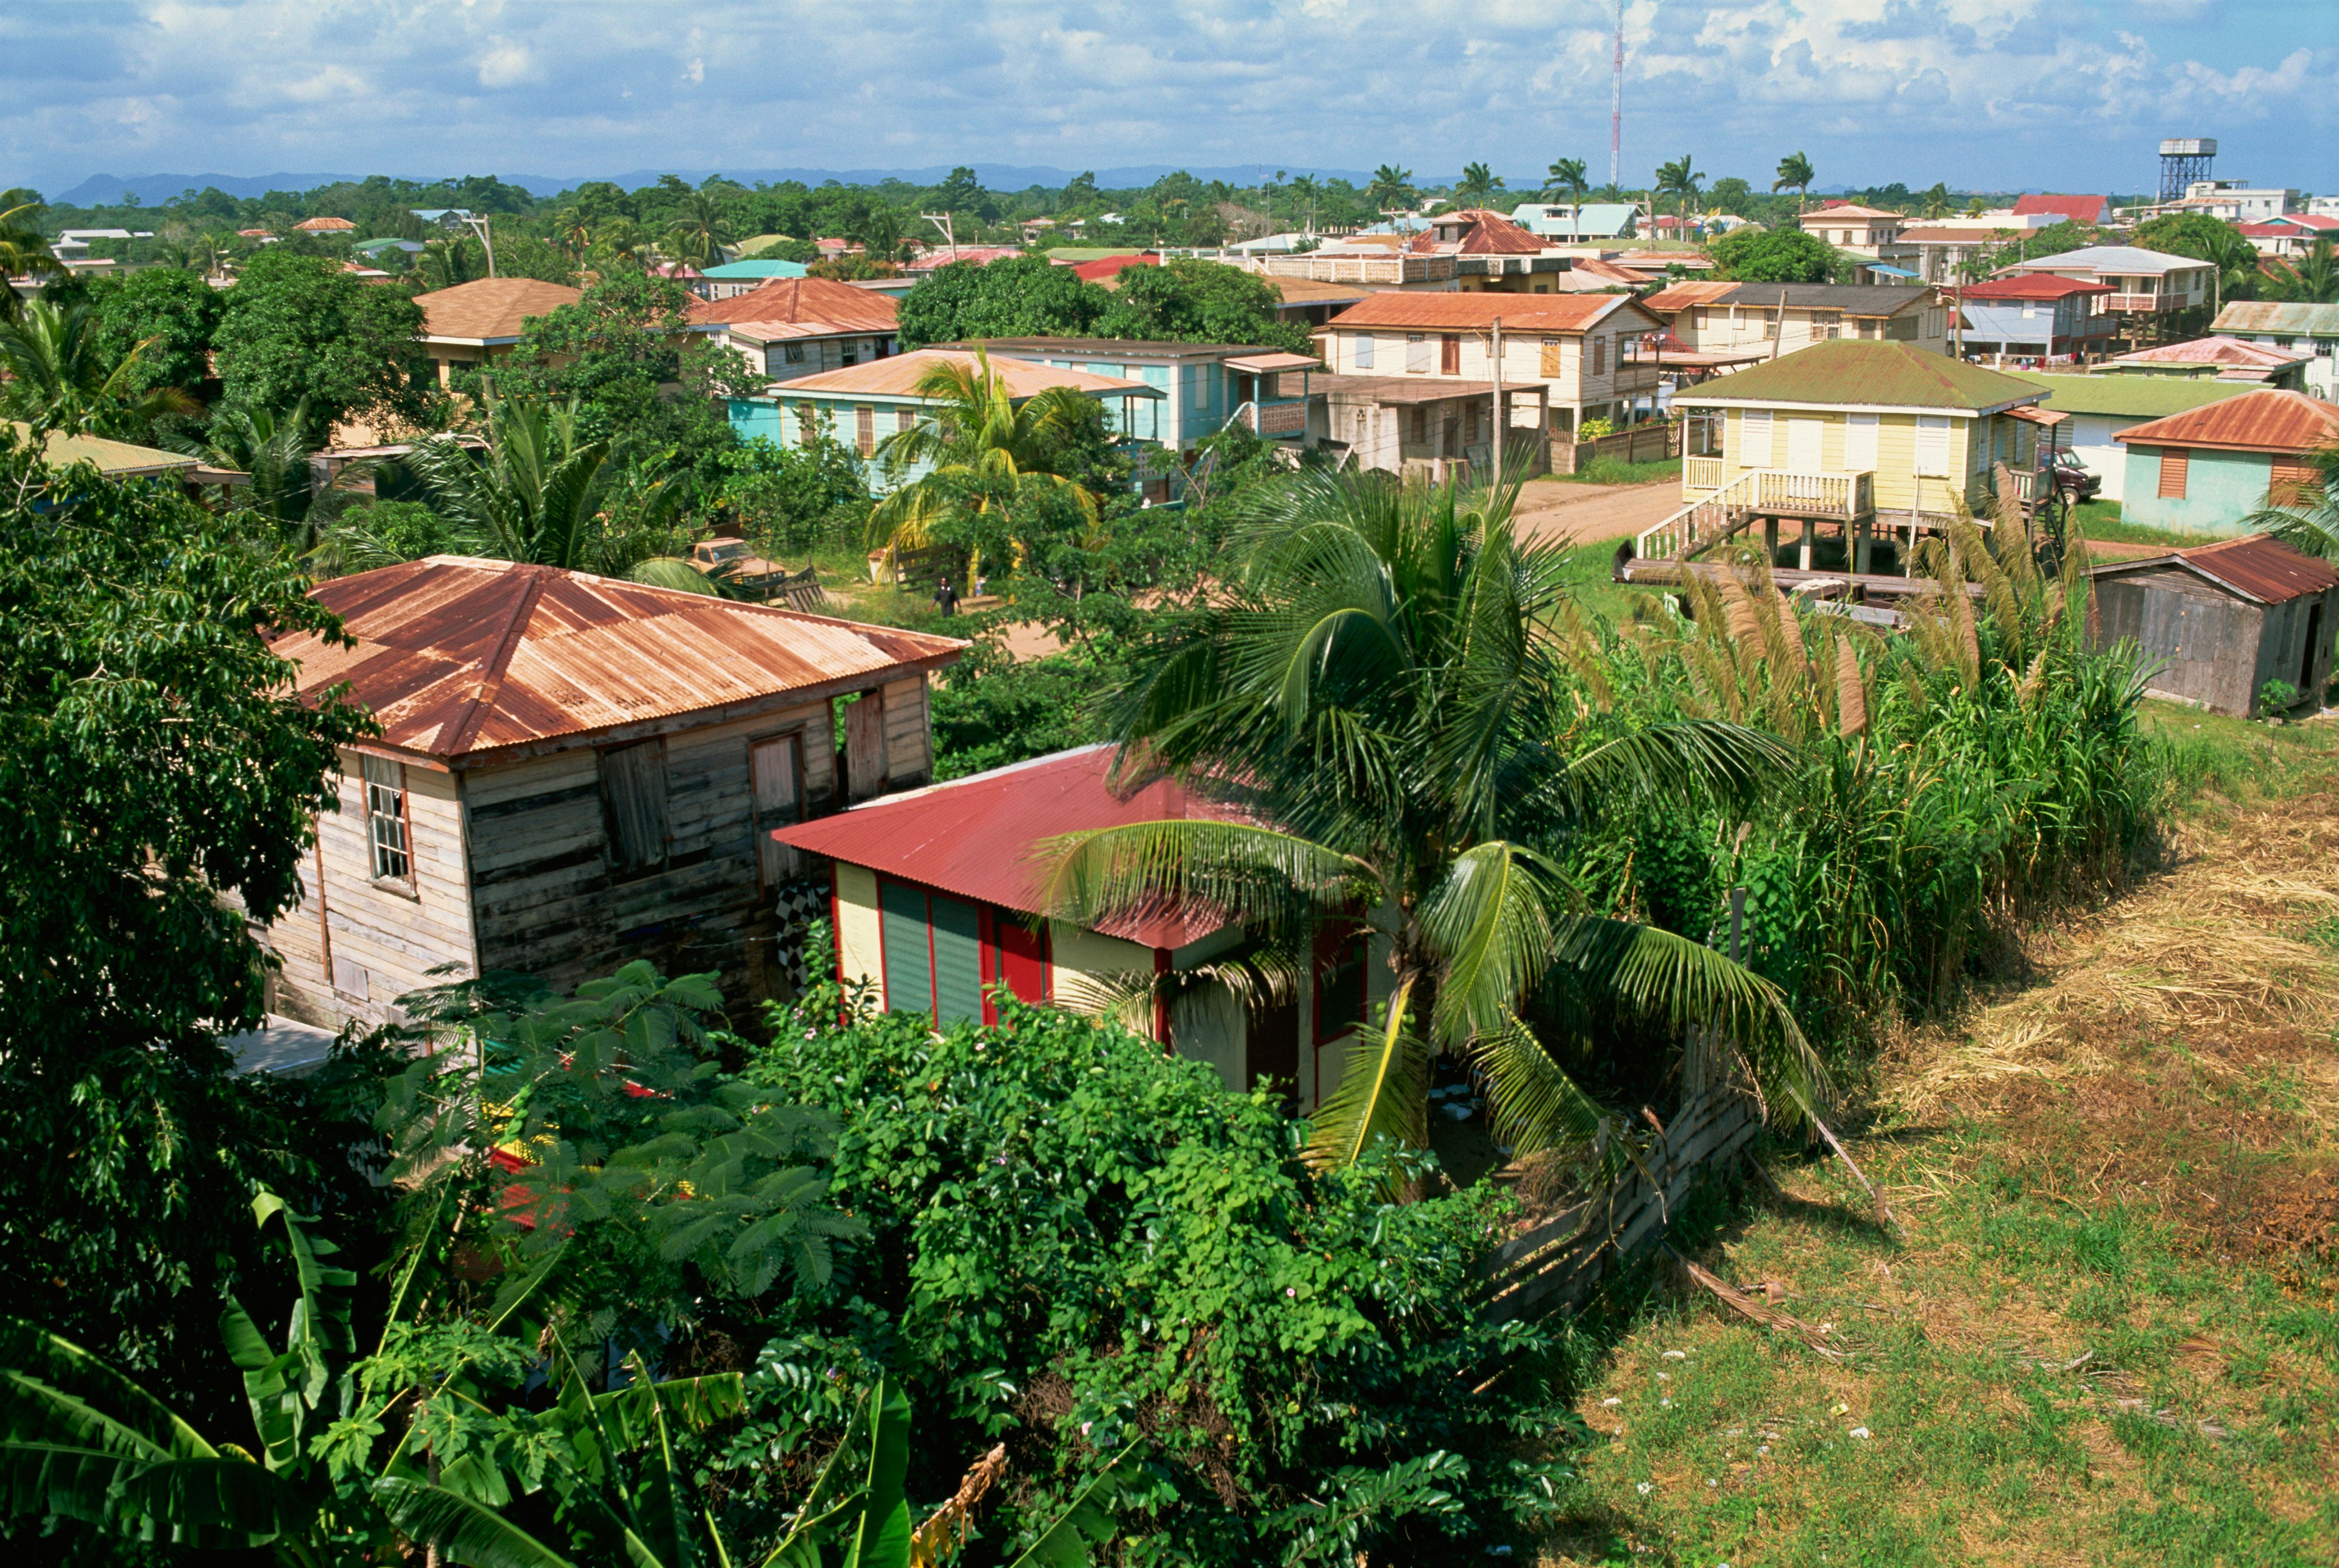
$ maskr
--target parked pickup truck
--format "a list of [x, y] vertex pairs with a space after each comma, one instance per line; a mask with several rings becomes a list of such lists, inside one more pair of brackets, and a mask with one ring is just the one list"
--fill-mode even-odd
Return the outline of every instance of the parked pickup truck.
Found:
[[749, 544], [743, 538], [725, 537], [699, 542], [693, 547], [690, 561], [701, 573], [723, 572], [727, 579], [750, 597], [765, 598], [788, 575], [785, 567], [753, 554]]

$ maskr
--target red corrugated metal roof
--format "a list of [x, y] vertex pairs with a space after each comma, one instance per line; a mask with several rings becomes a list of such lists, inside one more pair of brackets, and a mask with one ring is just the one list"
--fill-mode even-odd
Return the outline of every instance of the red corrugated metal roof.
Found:
[[696, 302], [686, 311], [687, 320], [696, 326], [721, 326], [735, 322], [785, 322], [814, 321], [886, 329], [895, 324], [899, 306], [893, 298], [829, 279], [804, 277], [776, 280], [727, 299]]
[[2270, 535], [2259, 534], [2158, 556], [2112, 563], [2094, 569], [2097, 577], [2118, 576], [2153, 568], [2178, 566], [2263, 604], [2273, 605], [2339, 587], [2339, 570], [2331, 563], [2305, 554]]
[[2107, 199], [2101, 195], [2027, 194], [2018, 198], [2012, 212], [2018, 216], [2053, 214], [2069, 222], [2093, 225], [2104, 216], [2107, 209]]
[[2115, 292], [2114, 286], [2091, 281], [2052, 274], [2038, 274], [1992, 279], [1959, 287], [1951, 291], [1963, 299], [2051, 300], [2068, 296]]
[[2331, 563], [2308, 555], [2269, 535], [2256, 535], [2176, 552], [2196, 568], [2265, 602], [2272, 605], [2339, 587], [2339, 572]]
[[2301, 454], [2339, 439], [2339, 407], [2295, 391], [2268, 388], [2226, 399], [2186, 412], [2131, 427], [2114, 435], [2113, 439], [2133, 445], [2192, 447]]
[[849, 691], [953, 662], [967, 645], [952, 639], [668, 590], [547, 567], [438, 556], [321, 583], [310, 596], [340, 616], [357, 646], [338, 647], [305, 633], [275, 640], [274, 651], [300, 665], [297, 689], [304, 695], [342, 680], [382, 725], [382, 745], [447, 761], [591, 735], [620, 726], [781, 696]]
[[[857, 806], [845, 812], [776, 830], [772, 836], [798, 849], [923, 884], [958, 896], [1030, 914], [1045, 914], [1041, 869], [1034, 861], [1035, 845], [1059, 834], [1150, 822], [1189, 819], [1243, 821], [1241, 813], [1200, 798], [1174, 779], [1157, 778], [1130, 792], [1116, 794], [1107, 783], [1116, 749], [1100, 745], [1056, 754]], [[1146, 910], [1095, 928], [1153, 948], [1177, 948], [1222, 928], [1227, 920], [1216, 910], [1191, 905]]]
[[1148, 266], [1159, 267], [1161, 263], [1160, 255], [1149, 252], [1138, 255], [1108, 257], [1072, 264], [1071, 271], [1085, 281], [1099, 281], [1117, 276], [1119, 272], [1132, 267]]
[[[1438, 254], [1450, 245], [1459, 254], [1538, 254], [1547, 243], [1503, 214], [1489, 210], [1469, 209], [1437, 214], [1429, 221], [1430, 227], [1409, 242], [1406, 249], [1413, 253]], [[1440, 239], [1440, 232], [1453, 232], [1456, 224], [1468, 224], [1455, 239]]]

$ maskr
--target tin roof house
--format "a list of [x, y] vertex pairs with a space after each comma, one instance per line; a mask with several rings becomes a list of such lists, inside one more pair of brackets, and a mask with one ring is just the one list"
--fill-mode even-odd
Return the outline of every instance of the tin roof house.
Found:
[[2238, 534], [2245, 517], [2272, 498], [2283, 501], [2316, 478], [2311, 454], [2339, 440], [2339, 406], [2291, 390], [2256, 390], [2122, 430], [2113, 437], [2127, 451], [2123, 520], [2143, 526], [2207, 535]]
[[2334, 626], [2339, 626], [2339, 569], [2265, 535], [2255, 535], [2147, 558], [2111, 563], [2093, 569], [2100, 646], [2134, 643], [2152, 667], [2148, 694], [2242, 717], [2320, 701], [2332, 678]]
[[420, 340], [436, 369], [441, 386], [447, 385], [455, 370], [487, 367], [510, 351], [518, 342], [528, 322], [580, 300], [583, 291], [574, 287], [528, 279], [481, 279], [414, 296], [425, 317]]
[[[529, 565], [441, 556], [321, 583], [311, 596], [340, 616], [355, 646], [336, 646], [306, 633], [277, 640], [274, 651], [298, 665], [297, 693], [308, 699], [340, 683], [380, 722], [380, 736], [344, 751], [338, 811], [321, 818], [300, 904], [264, 932], [279, 961], [270, 1011], [326, 1028], [393, 1021], [401, 993], [491, 970], [522, 971], [565, 988], [643, 957], [669, 972], [716, 971], [731, 1005], [787, 991], [779, 902], [803, 875], [800, 863], [768, 831], [895, 789], [923, 785], [931, 775], [926, 678], [961, 656], [963, 642]], [[843, 700], [843, 735], [831, 716]]]
[[2125, 501], [2127, 453], [2115, 437], [2131, 428], [2248, 391], [2246, 383], [2162, 378], [2044, 373], [2016, 370], [2009, 372], [2047, 390], [2048, 411], [2067, 416], [2058, 444], [2063, 451], [2100, 479], [2099, 499]]
[[933, 1014], [938, 1022], [997, 1021], [999, 995], [1095, 1011], [1158, 975], [1145, 1031], [1180, 1055], [1210, 1063], [1237, 1090], [1267, 1078], [1300, 1108], [1313, 1107], [1337, 1078], [1341, 1033], [1365, 1018], [1371, 981], [1361, 937], [1322, 944], [1312, 978], [1291, 997], [1248, 1005], [1205, 967], [1239, 953], [1247, 932], [1214, 909], [1185, 904], [1151, 908], [1087, 928], [1051, 915], [1041, 846], [1061, 833], [1180, 818], [1243, 821], [1241, 814], [1164, 776], [1115, 787], [1110, 745], [1071, 750], [922, 789], [775, 831], [776, 842], [826, 866], [838, 975], [886, 1011]]

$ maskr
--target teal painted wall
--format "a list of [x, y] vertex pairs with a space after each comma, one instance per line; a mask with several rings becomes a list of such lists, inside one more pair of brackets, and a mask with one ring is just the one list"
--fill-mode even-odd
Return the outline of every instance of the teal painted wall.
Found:
[[2184, 498], [2159, 497], [2160, 449], [2129, 444], [2125, 465], [2122, 519], [2131, 524], [2216, 536], [2235, 537], [2248, 531], [2242, 519], [2265, 503], [2271, 480], [2272, 458], [2265, 454], [2197, 449], [2191, 450]]
[[[897, 429], [898, 410], [913, 403], [860, 399], [807, 397], [790, 393], [787, 407], [767, 399], [729, 399], [729, 420], [742, 440], [764, 438], [785, 449], [802, 445], [802, 424], [792, 410], [794, 405], [809, 402], [826, 412], [834, 438], [851, 449], [855, 441], [857, 407], [871, 407], [875, 412], [875, 442], [879, 445]], [[867, 480], [873, 493], [883, 494], [909, 484], [931, 471], [932, 464], [923, 460], [897, 470], [889, 470], [873, 457], [864, 459]]]

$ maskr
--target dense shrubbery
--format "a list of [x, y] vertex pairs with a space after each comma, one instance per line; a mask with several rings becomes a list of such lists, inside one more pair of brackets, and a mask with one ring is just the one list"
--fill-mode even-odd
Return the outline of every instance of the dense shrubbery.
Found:
[[752, 1080], [837, 1119], [832, 1198], [870, 1228], [868, 1239], [841, 1250], [835, 1286], [788, 1302], [756, 1376], [757, 1412], [736, 1453], [823, 1447], [853, 1392], [891, 1366], [925, 1418], [914, 1442], [913, 1494], [939, 1498], [982, 1450], [1004, 1439], [1012, 1462], [1005, 1499], [969, 1561], [994, 1561], [1104, 1455], [1141, 1435], [1153, 1483], [1132, 1498], [1135, 1562], [1244, 1563], [1278, 1560], [1312, 1529], [1326, 1561], [1344, 1561], [1338, 1517], [1369, 1539], [1436, 1555], [1503, 1536], [1535, 1477], [1505, 1457], [1512, 1443], [1566, 1419], [1545, 1401], [1534, 1332], [1481, 1325], [1470, 1308], [1471, 1268], [1503, 1206], [1489, 1188], [1404, 1205], [1386, 1198], [1377, 1164], [1318, 1177], [1299, 1161], [1301, 1133], [1266, 1094], [1229, 1094], [1209, 1067], [1164, 1056], [1154, 1043], [1055, 1011], [1006, 1005], [1002, 1027], [933, 1032], [931, 1019], [890, 1013], [834, 1030], [808, 1021], [834, 1007], [834, 991], [775, 1021], [775, 1042], [749, 1070]]

